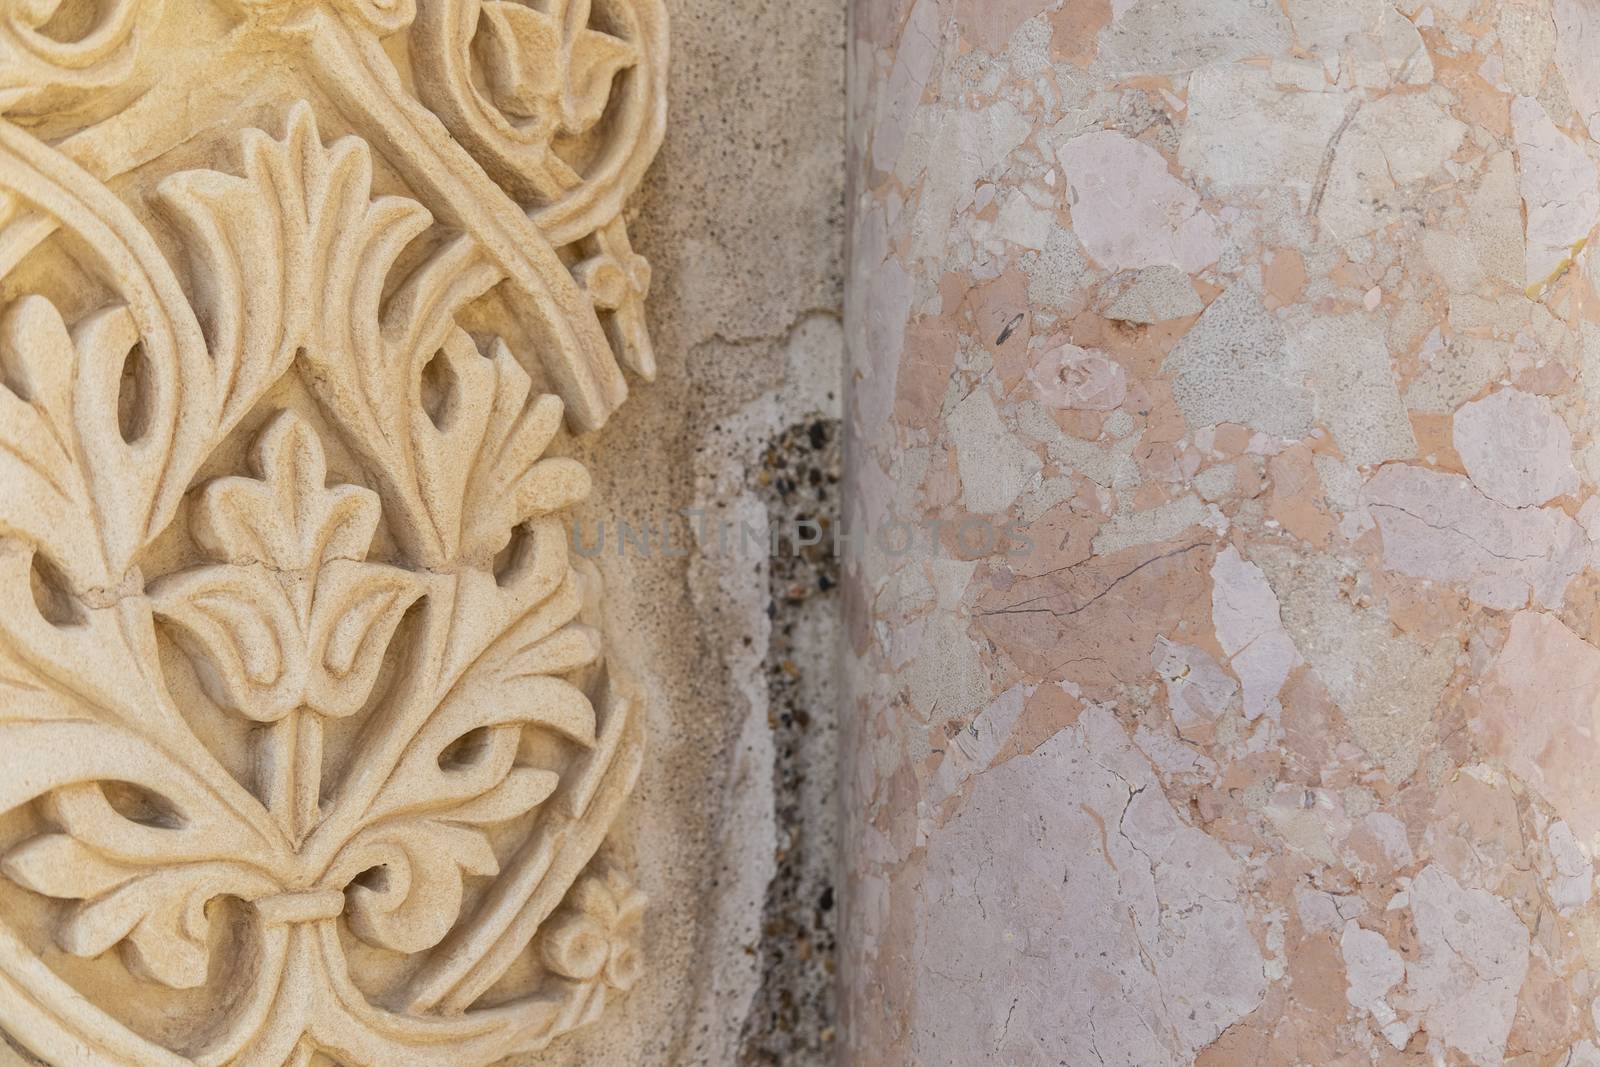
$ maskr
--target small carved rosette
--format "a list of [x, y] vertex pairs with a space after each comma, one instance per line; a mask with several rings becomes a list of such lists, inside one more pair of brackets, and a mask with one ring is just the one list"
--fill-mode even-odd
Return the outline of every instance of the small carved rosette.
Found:
[[637, 980], [644, 903], [610, 834], [643, 760], [640, 698], [602, 649], [599, 575], [568, 553], [568, 512], [589, 494], [587, 470], [557, 453], [564, 433], [596, 430], [654, 364], [643, 313], [650, 266], [630, 248], [622, 208], [661, 141], [666, 21], [653, 0], [0, 0], [0, 876], [0, 1034], [47, 1064], [158, 1067], [475, 1067], [545, 1046]]

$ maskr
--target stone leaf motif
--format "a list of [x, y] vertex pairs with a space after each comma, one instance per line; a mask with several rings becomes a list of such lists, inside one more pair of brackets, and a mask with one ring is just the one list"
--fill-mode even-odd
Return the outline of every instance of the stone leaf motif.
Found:
[[[591, 581], [569, 564], [560, 513], [587, 495], [589, 476], [577, 462], [545, 455], [563, 417], [498, 338], [484, 355], [454, 316], [504, 276], [465, 235], [446, 239], [398, 286], [387, 286], [401, 252], [432, 224], [427, 211], [403, 197], [372, 197], [369, 149], [353, 136], [324, 146], [309, 106], [294, 107], [281, 140], [253, 130], [242, 138], [241, 175], [189, 171], [162, 181], [156, 198], [192, 256], [190, 293], [125, 205], [51, 149], [0, 122], [0, 170], [17, 195], [84, 239], [125, 301], [69, 325], [45, 297], [23, 296], [0, 317], [0, 712], [0, 813], [36, 801], [49, 828], [0, 856], [0, 873], [31, 892], [71, 903], [54, 935], [65, 952], [94, 958], [119, 945], [131, 974], [174, 988], [195, 988], [217, 974], [214, 901], [229, 897], [252, 907], [254, 947], [241, 950], [241, 1014], [212, 1035], [194, 1062], [280, 1065], [334, 1047], [347, 1063], [487, 1064], [591, 1018], [610, 989], [631, 985], [640, 900], [616, 870], [599, 896], [584, 871], [639, 770], [633, 701], [610, 679], [590, 614]], [[324, 444], [308, 419], [290, 410], [269, 414], [254, 441], [250, 475], [227, 475], [188, 490], [205, 460], [291, 366], [379, 488], [329, 484]], [[177, 638], [207, 698], [251, 724], [257, 782], [240, 784], [194, 734], [165, 677], [157, 621]], [[369, 1003], [352, 982], [337, 927], [377, 947], [424, 957], [398, 1012]], [[0, 929], [0, 1020], [39, 1049], [75, 1047], [52, 1015], [7, 1019], [7, 991], [22, 967], [59, 1002], [82, 999], [58, 978], [17, 961]], [[554, 983], [529, 1000], [474, 1011], [474, 1003], [532, 940]], [[171, 522], [187, 490], [190, 535], [206, 561], [146, 582], [138, 562]], [[506, 878], [475, 912], [467, 908], [466, 881], [502, 872], [490, 830], [516, 820], [532, 827]], [[323, 769], [323, 720], [364, 717], [348, 766], [331, 779]], [[129, 1064], [170, 1063], [169, 1054], [100, 1015], [94, 1031], [123, 1035]], [[560, 949], [578, 912], [607, 958]], [[530, 731], [571, 756], [563, 763], [524, 755]], [[401, 558], [393, 564], [368, 559], [384, 520]]]
[[[188, 833], [189, 828], [132, 825], [112, 807], [102, 786], [80, 783], [59, 790], [50, 797], [50, 815], [64, 830], [36, 837], [8, 853], [0, 862], [0, 872], [24, 887], [46, 896], [81, 901], [57, 931], [58, 945], [75, 956], [95, 957], [125, 940], [124, 961], [136, 975], [179, 989], [202, 985], [208, 972], [209, 902], [225, 895], [257, 900], [276, 892], [277, 884], [245, 863], [211, 858], [222, 854], [228, 831]], [[91, 739], [104, 745], [108, 738]]]
[[[0, 322], [0, 361], [8, 388], [0, 397], [0, 476], [11, 491], [0, 497], [0, 532], [12, 533], [48, 552], [76, 591], [115, 586], [126, 577], [139, 551], [170, 519], [191, 477], [209, 451], [287, 368], [295, 348], [276, 339], [294, 326], [284, 312], [304, 296], [297, 286], [266, 275], [250, 302], [226, 293], [216, 304], [214, 343], [209, 345], [168, 264], [138, 222], [108, 194], [94, 189], [87, 198], [65, 183], [89, 180], [59, 157], [38, 161], [61, 174], [22, 175], [20, 183], [39, 187], [29, 191], [65, 214], [104, 215], [109, 222], [107, 239], [120, 242], [106, 257], [118, 263], [129, 302], [91, 313], [69, 329], [53, 304], [41, 296], [25, 296], [9, 306]], [[41, 153], [19, 131], [7, 129], [8, 140], [29, 155]], [[272, 248], [261, 240], [234, 246], [241, 257]], [[248, 317], [258, 324], [249, 332], [230, 328]], [[125, 396], [124, 377], [134, 378], [133, 397]], [[278, 307], [254, 306], [274, 298]]]
[[500, 868], [480, 827], [518, 817], [544, 802], [557, 788], [560, 778], [550, 770], [515, 765], [524, 725], [536, 724], [588, 749], [596, 744], [596, 715], [587, 695], [564, 678], [599, 659], [599, 633], [574, 621], [582, 605], [576, 582], [569, 581], [534, 612], [525, 617], [464, 675], [409, 749], [365, 816], [363, 830], [346, 845], [333, 864], [335, 881], [376, 868], [385, 877], [351, 888], [349, 917], [352, 930], [369, 942], [413, 953], [440, 943], [460, 911], [462, 874], [494, 875]]
[[509, 114], [538, 121], [547, 132], [559, 128], [570, 134], [584, 134], [599, 120], [610, 97], [612, 81], [621, 70], [637, 62], [637, 55], [630, 43], [590, 27], [590, 0], [549, 0], [546, 11], [517, 0], [483, 0], [479, 42], [484, 68], [496, 104]]

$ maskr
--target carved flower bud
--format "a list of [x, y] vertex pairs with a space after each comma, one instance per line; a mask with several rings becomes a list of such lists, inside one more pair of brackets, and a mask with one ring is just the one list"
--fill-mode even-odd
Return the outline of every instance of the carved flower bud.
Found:
[[603, 874], [587, 877], [575, 885], [561, 914], [550, 924], [540, 943], [541, 957], [551, 970], [568, 978], [587, 981], [599, 976], [611, 987], [625, 991], [637, 981], [641, 968], [638, 951], [638, 938], [645, 902], [644, 895], [635, 890], [620, 871], [610, 870]]
[[526, 119], [537, 119], [552, 132], [556, 125], [573, 134], [584, 134], [602, 118], [616, 74], [639, 61], [635, 49], [626, 41], [589, 27], [589, 0], [553, 0], [547, 11], [509, 0], [486, 0], [481, 9], [479, 48], [484, 60], [484, 74], [497, 105], [508, 113]]
[[631, 928], [619, 935], [612, 943], [610, 957], [604, 971], [604, 977], [608, 985], [623, 991], [630, 989], [637, 981], [642, 971], [642, 959], [636, 939], [637, 928]]
[[610, 943], [606, 932], [599, 922], [582, 914], [569, 912], [552, 922], [542, 938], [541, 956], [545, 964], [555, 973], [581, 981], [592, 979], [606, 966], [610, 953]]

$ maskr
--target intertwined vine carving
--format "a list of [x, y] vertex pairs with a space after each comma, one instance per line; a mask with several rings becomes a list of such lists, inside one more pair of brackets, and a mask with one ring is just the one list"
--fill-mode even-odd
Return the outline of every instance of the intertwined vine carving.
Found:
[[[660, 141], [665, 24], [654, 0], [238, 0], [221, 12], [237, 26], [218, 54], [271, 41], [327, 102], [282, 99], [265, 129], [150, 119], [125, 97], [166, 92], [150, 43], [175, 30], [152, 0], [116, 0], [64, 35], [51, 4], [0, 2], [0, 268], [8, 272], [0, 340], [0, 1031], [47, 1063], [120, 1065], [487, 1065], [588, 1021], [638, 977], [642, 900], [608, 834], [641, 766], [640, 697], [603, 651], [598, 574], [567, 553], [567, 516], [591, 491], [587, 470], [555, 452], [564, 427], [597, 429], [626, 393], [624, 372], [655, 373], [642, 307], [651, 270], [630, 244], [620, 209]], [[210, 138], [206, 166], [160, 167], [166, 146]], [[382, 37], [406, 33], [412, 66], [403, 77]], [[135, 194], [112, 189], [118, 165], [150, 176]], [[50, 134], [59, 113], [110, 116]], [[354, 132], [327, 135], [323, 109]]]

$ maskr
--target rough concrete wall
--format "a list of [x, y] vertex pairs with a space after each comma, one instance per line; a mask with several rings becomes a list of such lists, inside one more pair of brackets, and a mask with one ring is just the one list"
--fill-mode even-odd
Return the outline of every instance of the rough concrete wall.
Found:
[[[671, 5], [673, 41], [669, 134], [634, 211], [635, 245], [655, 266], [650, 319], [661, 368], [655, 383], [638, 389], [596, 442], [578, 442], [596, 469], [595, 502], [579, 527], [589, 549], [604, 521], [608, 542], [595, 558], [607, 581], [614, 632], [627, 635], [651, 695], [648, 761], [632, 807], [631, 832], [642, 887], [649, 895], [645, 976], [603, 1021], [529, 1062], [723, 1067], [757, 1058], [773, 1041], [807, 1065], [809, 1050], [824, 1048], [826, 1003], [795, 1014], [787, 1040], [762, 986], [785, 940], [763, 938], [769, 899], [833, 875], [828, 805], [779, 817], [775, 784], [816, 745], [828, 749], [834, 617], [823, 605], [775, 599], [764, 552], [719, 551], [714, 534], [723, 515], [763, 525], [771, 495], [761, 479], [769, 449], [792, 425], [838, 421], [841, 361], [844, 2], [792, 4], [766, 0], [679, 0]], [[801, 630], [802, 652], [785, 657], [805, 675], [772, 683], [764, 663], [786, 623]], [[774, 712], [769, 682], [821, 726], [803, 742], [783, 743], [783, 707]], [[811, 864], [772, 885], [782, 852], [804, 821]], [[617, 545], [621, 522], [656, 532], [650, 549]]]
[[1003, 0], [857, 0], [854, 25], [847, 513], [859, 531], [908, 522], [920, 541], [872, 539], [846, 578], [852, 665], [847, 733], [846, 1042], [856, 1064], [1600, 1064], [1595, 1018], [1600, 930], [1592, 861], [1599, 843], [1596, 572], [1600, 331], [1589, 237], [1600, 216], [1599, 6], [1590, 0]]

